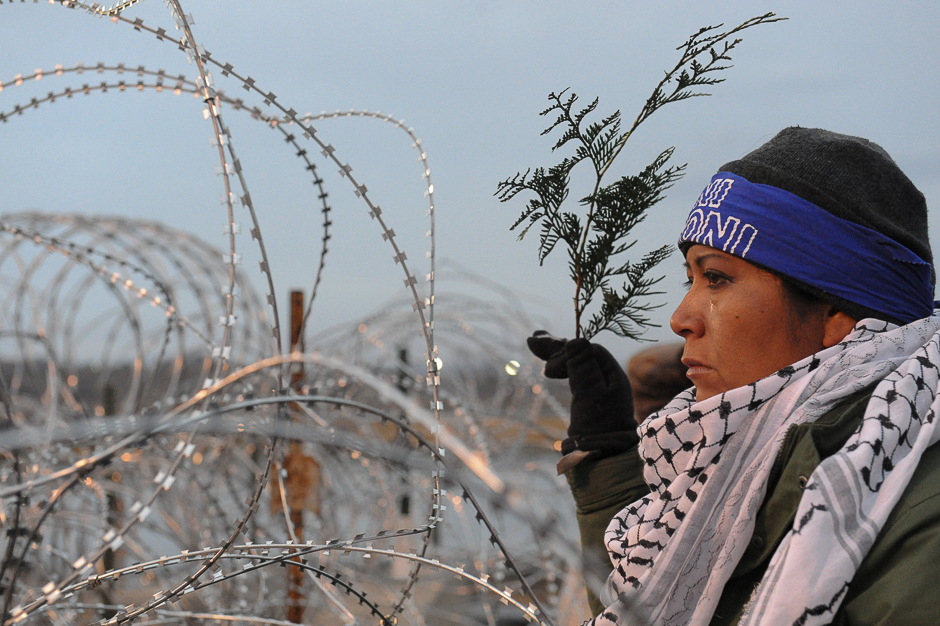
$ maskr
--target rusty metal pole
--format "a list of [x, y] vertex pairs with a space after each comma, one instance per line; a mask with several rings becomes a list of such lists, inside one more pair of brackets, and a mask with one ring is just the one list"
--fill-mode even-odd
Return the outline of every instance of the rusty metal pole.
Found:
[[[298, 543], [302, 543], [304, 539], [303, 515], [305, 508], [319, 515], [319, 497], [320, 467], [318, 462], [313, 458], [304, 454], [302, 442], [290, 441], [284, 460], [283, 468], [286, 472], [285, 487], [286, 498], [290, 513], [290, 518]], [[299, 624], [303, 622], [306, 599], [303, 589], [304, 571], [298, 567], [288, 567], [288, 621]], [[291, 352], [304, 352], [303, 334], [304, 302], [303, 291], [290, 291]], [[304, 379], [304, 363], [295, 363], [292, 368], [291, 387], [298, 390]], [[292, 403], [290, 410], [293, 419], [299, 419], [300, 408]], [[280, 498], [276, 497], [278, 506]], [[279, 495], [275, 489], [275, 497]]]
[[[121, 524], [121, 513], [124, 508], [123, 502], [112, 489], [106, 496], [107, 509], [106, 520], [110, 528], [119, 528]], [[114, 416], [117, 412], [116, 392], [112, 383], [106, 383], [103, 392], [102, 404], [105, 416]], [[99, 573], [116, 569], [118, 562], [116, 552], [109, 547], [105, 552], [100, 562], [96, 563], [96, 567], [100, 567]], [[105, 605], [112, 605], [112, 598], [106, 586], [99, 591]], [[112, 618], [118, 611], [114, 609], [106, 609], [102, 614], [107, 618]], [[114, 480], [114, 473], [111, 478]]]

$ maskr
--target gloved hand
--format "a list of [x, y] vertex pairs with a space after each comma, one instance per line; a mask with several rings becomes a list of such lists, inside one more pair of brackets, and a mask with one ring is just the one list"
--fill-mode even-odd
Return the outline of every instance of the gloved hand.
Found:
[[631, 388], [628, 378], [615, 358], [603, 347], [581, 338], [568, 341], [554, 337], [545, 331], [536, 331], [527, 341], [529, 349], [538, 357], [546, 361], [544, 373], [547, 378], [563, 379], [567, 377], [572, 395], [568, 436], [562, 443], [562, 453], [566, 455], [576, 450], [601, 452], [604, 456], [615, 454], [634, 446], [638, 441]]

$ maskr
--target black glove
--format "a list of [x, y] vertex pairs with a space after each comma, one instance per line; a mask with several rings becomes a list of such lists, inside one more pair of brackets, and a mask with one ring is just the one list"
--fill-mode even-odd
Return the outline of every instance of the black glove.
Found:
[[536, 331], [527, 341], [530, 350], [538, 357], [546, 361], [544, 373], [547, 378], [568, 379], [572, 397], [570, 411], [571, 417], [567, 438], [562, 443], [562, 453], [567, 454], [576, 450], [599, 452], [606, 456], [618, 453], [638, 444], [631, 387], [628, 378], [615, 358], [603, 347], [581, 338], [568, 341], [554, 337], [545, 331]]

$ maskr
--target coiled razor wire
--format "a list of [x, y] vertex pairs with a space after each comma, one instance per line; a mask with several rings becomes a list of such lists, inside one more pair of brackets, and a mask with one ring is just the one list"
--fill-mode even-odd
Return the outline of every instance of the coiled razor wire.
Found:
[[[301, 115], [196, 43], [192, 19], [176, 0], [165, 2], [179, 36], [124, 15], [137, 1], [112, 6], [57, 0], [53, 4], [112, 21], [176, 46], [196, 68], [195, 77], [121, 64], [60, 65], [0, 81], [0, 122], [10, 123], [47, 105], [86, 95], [135, 91], [186, 93], [201, 101], [219, 161], [226, 251], [159, 222], [30, 212], [0, 215], [0, 489], [3, 542], [0, 584], [3, 623], [180, 623], [196, 620], [286, 625], [285, 608], [299, 602], [305, 623], [508, 623], [518, 617], [544, 624], [568, 623], [581, 611], [579, 561], [564, 487], [553, 473], [555, 443], [563, 436], [565, 409], [519, 341], [534, 327], [516, 300], [462, 269], [451, 268], [452, 291], [435, 294], [434, 191], [426, 152], [414, 130], [389, 114], [350, 110]], [[329, 195], [307, 148], [311, 141], [365, 205], [400, 266], [409, 297], [380, 305], [372, 315], [322, 331], [297, 352], [283, 346], [278, 301], [256, 209], [222, 109], [243, 113], [277, 131], [312, 178], [315, 204], [322, 217], [321, 250], [301, 326], [311, 314], [326, 264], [333, 220]], [[351, 167], [311, 124], [341, 117], [373, 118], [401, 129], [418, 153], [428, 201], [428, 269], [421, 287], [386, 216]], [[265, 289], [260, 296], [242, 270], [236, 206], [246, 211]], [[5, 99], [45, 78], [66, 80], [92, 72], [113, 77], [96, 84], [67, 85], [10, 105]], [[210, 67], [260, 101], [258, 106], [219, 90]], [[302, 598], [288, 596], [288, 568], [306, 573]], [[442, 383], [439, 341], [449, 349], [449, 373]], [[301, 446], [303, 464], [293, 464], [284, 442]], [[411, 358], [418, 317], [421, 360]], [[292, 490], [297, 479], [308, 484], [301, 499]], [[300, 510], [305, 536], [298, 534], [296, 509]], [[436, 297], [447, 304], [435, 318]], [[426, 500], [421, 514], [411, 502]]]

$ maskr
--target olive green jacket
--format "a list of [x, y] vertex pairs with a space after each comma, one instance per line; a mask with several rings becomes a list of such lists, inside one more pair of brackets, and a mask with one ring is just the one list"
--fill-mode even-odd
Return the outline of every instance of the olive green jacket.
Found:
[[[940, 625], [940, 444], [927, 448], [909, 484], [866, 558], [862, 562], [832, 623], [841, 626], [909, 625]], [[753, 537], [724, 590], [711, 623], [716, 626], [737, 624], [772, 555], [792, 524], [805, 482], [821, 461], [839, 450], [860, 423], [872, 391], [867, 389], [851, 397], [814, 423], [791, 426], [768, 479], [767, 495], [758, 513]], [[641, 459], [635, 448], [616, 456], [584, 461], [566, 473], [575, 501], [588, 580], [605, 580], [611, 569], [602, 535], [613, 516], [625, 506], [650, 492], [643, 478]], [[587, 594], [594, 616], [605, 608], [590, 590]]]

